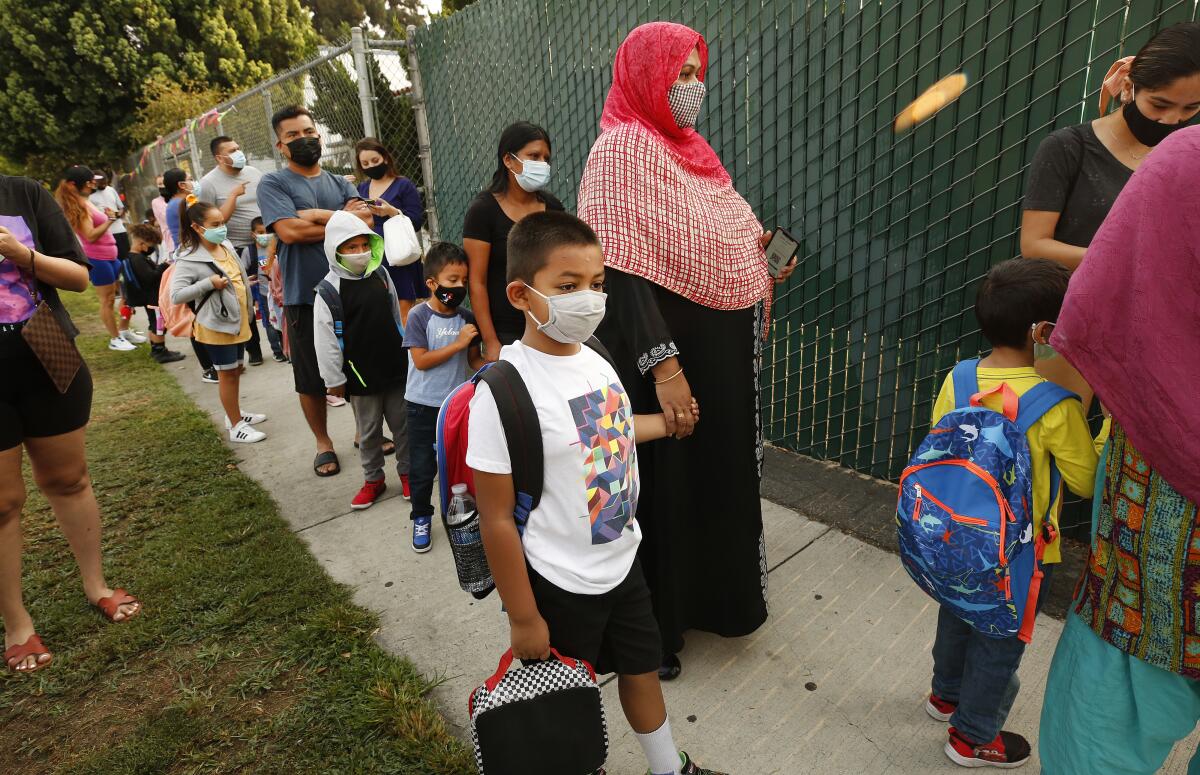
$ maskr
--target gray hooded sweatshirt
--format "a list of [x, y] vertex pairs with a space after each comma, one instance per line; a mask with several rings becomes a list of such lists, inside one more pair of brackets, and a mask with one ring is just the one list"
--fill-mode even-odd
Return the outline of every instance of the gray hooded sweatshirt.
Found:
[[[380, 237], [360, 218], [345, 211], [335, 211], [326, 225], [324, 248], [330, 270], [324, 279], [340, 293], [342, 279], [357, 281], [369, 276], [383, 264], [385, 252], [384, 239]], [[333, 316], [327, 304], [318, 293], [314, 303], [314, 342], [319, 369], [325, 384], [329, 389], [347, 383], [344, 357], [335, 332]], [[372, 248], [372, 257], [364, 275], [355, 275], [343, 267], [337, 260], [337, 248], [351, 238], [358, 235], [368, 235]], [[403, 332], [396, 290], [388, 272], [382, 272], [387, 281], [393, 316], [398, 330]]]
[[[202, 245], [191, 248], [180, 248], [175, 259], [176, 263], [170, 289], [172, 303], [199, 302], [207, 293], [212, 292], [205, 303], [196, 311], [196, 319], [201, 326], [217, 332], [235, 335], [241, 330], [241, 311], [234, 283], [230, 282], [220, 291], [215, 290], [212, 282], [214, 259]], [[246, 310], [254, 310], [250, 286], [243, 264], [231, 242], [225, 241], [222, 245], [229, 251], [242, 276], [243, 286], [246, 290]]]

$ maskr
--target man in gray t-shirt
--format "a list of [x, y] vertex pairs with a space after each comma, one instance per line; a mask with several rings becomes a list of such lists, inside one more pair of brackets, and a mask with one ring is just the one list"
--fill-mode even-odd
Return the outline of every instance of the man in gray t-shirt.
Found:
[[202, 200], [211, 202], [221, 209], [228, 228], [228, 238], [239, 250], [255, 241], [251, 228], [251, 221], [260, 215], [257, 199], [257, 188], [263, 173], [256, 168], [248, 165], [245, 155], [236, 141], [226, 136], [218, 136], [210, 144], [211, 153], [219, 165], [200, 179], [197, 196]]

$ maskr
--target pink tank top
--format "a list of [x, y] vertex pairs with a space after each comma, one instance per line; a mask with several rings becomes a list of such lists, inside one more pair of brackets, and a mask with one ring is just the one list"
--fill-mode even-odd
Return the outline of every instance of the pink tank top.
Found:
[[[105, 231], [95, 242], [89, 242], [83, 236], [79, 235], [85, 254], [90, 260], [97, 260], [112, 261], [117, 259], [118, 253], [115, 238], [109, 231]], [[93, 226], [105, 225], [108, 221], [107, 216], [89, 203], [88, 207], [92, 220]]]

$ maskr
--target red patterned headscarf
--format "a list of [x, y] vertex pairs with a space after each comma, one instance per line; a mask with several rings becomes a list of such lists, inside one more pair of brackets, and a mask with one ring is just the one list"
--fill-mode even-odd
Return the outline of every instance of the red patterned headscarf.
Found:
[[769, 299], [773, 285], [759, 240], [764, 230], [746, 201], [734, 190], [730, 176], [707, 141], [692, 128], [679, 128], [672, 114], [666, 95], [692, 51], [698, 47], [701, 61], [698, 77], [703, 81], [707, 66], [707, 46], [701, 34], [683, 25], [658, 21], [635, 28], [618, 49], [613, 70], [613, 80], [601, 121], [601, 134], [591, 150], [580, 186], [578, 215], [595, 229], [600, 238], [608, 267], [641, 277], [706, 307], [722, 310], [744, 309]]

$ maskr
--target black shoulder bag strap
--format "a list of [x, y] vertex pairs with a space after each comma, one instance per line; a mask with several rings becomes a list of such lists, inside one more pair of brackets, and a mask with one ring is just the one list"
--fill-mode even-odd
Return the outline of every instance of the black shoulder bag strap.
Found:
[[515, 494], [514, 516], [518, 530], [522, 535], [529, 516], [539, 505], [543, 489], [544, 463], [542, 436], [537, 412], [527, 388], [516, 368], [508, 361], [498, 361], [483, 371], [479, 377], [491, 390], [505, 435], [510, 458]]
[[340, 294], [328, 280], [322, 279], [317, 285], [315, 289], [318, 295], [325, 303], [329, 309], [332, 317], [335, 335], [340, 349], [344, 354], [345, 349], [344, 342], [344, 312], [341, 301]]
[[[218, 291], [215, 289], [205, 293], [198, 302], [193, 302], [194, 306], [192, 308], [193, 313], [198, 313], [202, 307], [206, 304], [211, 296]], [[207, 265], [212, 269], [214, 274], [228, 280], [228, 278], [214, 262], [207, 262]], [[228, 313], [222, 298], [222, 311], [226, 316]]]

